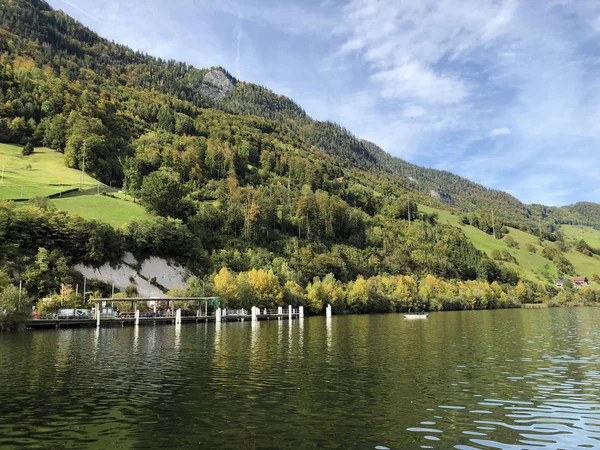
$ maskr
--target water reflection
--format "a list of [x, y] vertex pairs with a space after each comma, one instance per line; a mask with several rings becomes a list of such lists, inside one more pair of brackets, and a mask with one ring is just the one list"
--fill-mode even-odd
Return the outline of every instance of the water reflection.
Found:
[[325, 318], [326, 322], [326, 342], [327, 350], [329, 351], [331, 350], [332, 340], [332, 317]]
[[181, 347], [181, 332], [182, 324], [177, 323], [174, 327], [175, 331], [175, 341], [174, 343], [176, 352], [179, 352]]
[[139, 350], [139, 325], [135, 325], [133, 328], [133, 351], [134, 355], [137, 355]]
[[241, 323], [69, 330], [0, 334], [0, 447], [95, 448], [323, 448], [365, 449], [528, 448], [600, 448], [600, 342], [597, 327], [600, 309], [469, 312], [432, 314], [429, 320], [411, 324], [397, 315], [339, 317]]

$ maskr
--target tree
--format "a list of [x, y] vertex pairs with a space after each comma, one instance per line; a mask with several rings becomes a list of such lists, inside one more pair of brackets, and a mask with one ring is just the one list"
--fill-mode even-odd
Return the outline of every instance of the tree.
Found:
[[283, 295], [284, 293], [284, 304], [289, 304], [295, 306], [301, 306], [306, 304], [306, 295], [304, 290], [299, 284], [294, 281], [287, 281], [284, 286]]
[[224, 266], [214, 277], [214, 282], [216, 293], [221, 299], [224, 305], [227, 306], [235, 302], [238, 293], [236, 277]]
[[28, 156], [34, 153], [34, 147], [31, 141], [29, 141], [24, 147], [22, 151], [22, 155], [24, 156]]
[[344, 292], [341, 283], [335, 279], [334, 275], [330, 273], [321, 281], [317, 276], [307, 287], [307, 303], [312, 312], [321, 312], [323, 309], [326, 303], [332, 304], [332, 307], [338, 309], [342, 309], [345, 298]]
[[515, 248], [519, 248], [519, 244], [512, 236], [508, 235], [504, 238], [504, 240], [508, 246]]
[[0, 330], [11, 329], [15, 329], [20, 327], [26, 319], [30, 317], [31, 311], [32, 299], [27, 296], [16, 287], [11, 284], [0, 291]]
[[397, 307], [404, 309], [408, 309], [415, 306], [418, 299], [418, 288], [417, 283], [413, 277], [409, 276], [399, 276], [397, 280], [396, 288], [394, 292], [397, 299]]
[[535, 296], [535, 302], [538, 303], [547, 303], [550, 299], [545, 283], [541, 281], [540, 280], [537, 284], [535, 293], [534, 298]]
[[355, 312], [360, 312], [364, 310], [369, 300], [369, 289], [368, 282], [360, 275], [354, 282], [350, 282], [348, 286], [347, 303], [350, 308]]
[[158, 122], [158, 128], [171, 133], [175, 131], [175, 117], [173, 112], [171, 108], [167, 105], [163, 105], [160, 109], [157, 116]]
[[271, 268], [268, 272], [261, 268], [260, 270], [252, 269], [247, 276], [248, 284], [254, 292], [255, 297], [261, 307], [274, 307], [283, 305], [283, 292], [278, 278]]
[[142, 204], [150, 211], [162, 216], [178, 217], [182, 214], [183, 210], [182, 200], [185, 194], [185, 190], [180, 182], [178, 174], [174, 170], [164, 167], [159, 170], [154, 172], [146, 177], [143, 181], [140, 193], [140, 199]]

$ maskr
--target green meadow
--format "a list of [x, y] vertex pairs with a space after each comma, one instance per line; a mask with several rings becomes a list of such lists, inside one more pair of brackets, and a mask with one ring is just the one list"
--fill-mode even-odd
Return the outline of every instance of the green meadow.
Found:
[[119, 228], [126, 223], [136, 220], [148, 219], [152, 220], [153, 216], [147, 213], [143, 207], [136, 203], [102, 195], [84, 195], [80, 196], [56, 199], [50, 201], [60, 210], [66, 211], [73, 215], [77, 215], [85, 219], [92, 220], [96, 220], [108, 223], [114, 227]]
[[[22, 156], [22, 146], [8, 144], [0, 144], [0, 199], [26, 199], [39, 196], [43, 197], [59, 193], [63, 191], [80, 187], [82, 173], [78, 170], [65, 167], [63, 154], [46, 148], [36, 148], [33, 154], [28, 156]], [[90, 188], [98, 186], [98, 181], [86, 174], [85, 181], [85, 187]]]
[[[514, 228], [509, 228], [509, 235], [519, 244], [518, 248], [509, 247], [504, 240], [499, 240], [470, 225], [464, 225], [459, 222], [459, 216], [446, 210], [436, 209], [423, 205], [419, 205], [419, 210], [427, 213], [436, 212], [439, 216], [439, 222], [444, 223], [461, 228], [476, 248], [490, 255], [493, 249], [506, 250], [518, 261], [518, 266], [513, 263], [503, 263], [516, 269], [522, 278], [532, 281], [543, 281], [552, 283], [558, 276], [558, 271], [553, 262], [542, 256], [538, 238], [530, 234]], [[600, 258], [596, 256], [590, 257], [575, 251], [571, 250], [565, 253], [566, 258], [573, 264], [576, 273], [590, 278], [595, 273], [600, 274]], [[600, 248], [600, 232], [590, 227], [570, 226], [561, 226], [567, 238], [574, 239], [584, 238], [590, 246]], [[536, 252], [526, 251], [527, 244], [533, 244]]]
[[590, 247], [600, 249], [600, 231], [588, 226], [572, 225], [561, 225], [560, 230], [565, 234], [565, 238], [566, 237], [573, 240], [577, 240], [581, 239], [585, 240]]

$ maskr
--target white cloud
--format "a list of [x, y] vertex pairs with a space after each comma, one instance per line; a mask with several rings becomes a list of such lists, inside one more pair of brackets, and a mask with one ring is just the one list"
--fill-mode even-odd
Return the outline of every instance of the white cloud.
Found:
[[467, 97], [467, 91], [462, 81], [445, 75], [439, 75], [429, 68], [416, 61], [385, 71], [376, 72], [371, 78], [382, 85], [380, 94], [385, 98], [403, 100], [412, 99], [431, 104], [445, 104], [458, 103]]
[[504, 128], [495, 128], [490, 131], [489, 136], [490, 137], [494, 137], [501, 136], [510, 135], [512, 132], [510, 128], [502, 127]]
[[[593, 182], [578, 169], [559, 163], [568, 155], [592, 166], [600, 165], [600, 155], [595, 150], [600, 144], [600, 85], [597, 81], [600, 23], [600, 3], [549, 0], [542, 3], [511, 0], [440, 1], [436, 0], [409, 1], [351, 0], [346, 7], [337, 33], [344, 38], [337, 53], [338, 58], [360, 57], [369, 72], [367, 89], [382, 99], [374, 108], [372, 121], [355, 120], [357, 133], [381, 134], [370, 138], [389, 151], [417, 162], [436, 161], [437, 167], [452, 170], [497, 188], [518, 192], [522, 200], [560, 203], [577, 191], [572, 185], [575, 178], [582, 193], [594, 192], [585, 188]], [[560, 172], [541, 180], [534, 177], [535, 173], [554, 169], [546, 167], [544, 161], [556, 159]], [[375, 127], [376, 131], [367, 129], [368, 123], [393, 123], [395, 127]], [[499, 139], [484, 142], [485, 138], [511, 135], [509, 140]], [[406, 139], [412, 150], [407, 155], [404, 143], [396, 139]]]

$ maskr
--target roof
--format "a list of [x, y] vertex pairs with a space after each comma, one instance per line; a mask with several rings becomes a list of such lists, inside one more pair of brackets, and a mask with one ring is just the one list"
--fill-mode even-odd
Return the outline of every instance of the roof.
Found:
[[568, 281], [565, 279], [558, 279], [560, 280], [556, 280], [555, 283], [564, 283]]
[[583, 276], [577, 276], [579, 277], [574, 277], [573, 280], [575, 282], [580, 281], [582, 282], [587, 281], [587, 277]]

